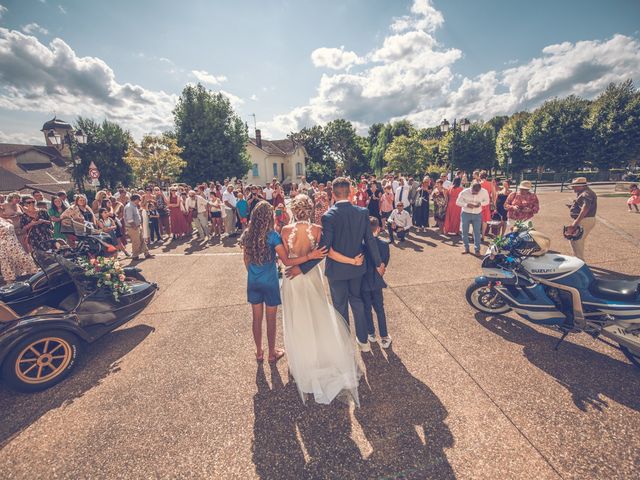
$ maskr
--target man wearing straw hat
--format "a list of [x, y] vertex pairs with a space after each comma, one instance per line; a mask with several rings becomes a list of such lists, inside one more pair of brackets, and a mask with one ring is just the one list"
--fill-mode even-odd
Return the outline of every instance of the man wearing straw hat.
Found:
[[576, 230], [578, 226], [582, 227], [583, 233], [580, 239], [571, 239], [571, 245], [574, 255], [584, 261], [584, 247], [586, 238], [595, 225], [596, 221], [597, 203], [597, 196], [588, 186], [586, 177], [577, 177], [572, 182], [570, 186], [576, 193], [576, 198], [570, 206], [570, 215], [573, 221], [569, 228], [572, 231]]

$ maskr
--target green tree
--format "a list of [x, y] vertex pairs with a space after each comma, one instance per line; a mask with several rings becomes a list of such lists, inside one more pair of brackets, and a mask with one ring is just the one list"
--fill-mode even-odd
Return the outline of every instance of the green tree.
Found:
[[[407, 120], [400, 120], [395, 122], [386, 124], [381, 127], [377, 123], [373, 132], [370, 129], [369, 136], [371, 144], [370, 151], [370, 166], [376, 173], [380, 173], [385, 167], [385, 153], [387, 148], [396, 137], [403, 136], [410, 137], [414, 135], [416, 130], [412, 123]], [[372, 133], [378, 131], [375, 140], [373, 140]]]
[[396, 136], [386, 150], [384, 159], [386, 164], [386, 170], [392, 172], [421, 177], [431, 167], [439, 167], [439, 142], [436, 140], [428, 140], [422, 139], [418, 133], [414, 131], [413, 135], [409, 136]]
[[501, 129], [505, 126], [509, 119], [509, 116], [495, 116], [488, 121], [486, 123], [493, 128], [496, 136], [500, 133]]
[[358, 136], [354, 127], [349, 121], [342, 119], [338, 119], [330, 122], [324, 127], [324, 137], [327, 149], [327, 154], [335, 163], [337, 172], [355, 177], [369, 170], [362, 143], [358, 140]]
[[329, 150], [325, 137], [324, 130], [321, 126], [317, 125], [309, 128], [305, 127], [299, 132], [290, 134], [289, 138], [303, 145], [307, 153], [308, 157], [306, 164], [306, 175], [308, 180], [315, 180], [319, 182], [326, 182], [331, 180], [335, 177], [336, 169], [335, 159], [328, 154]]
[[451, 130], [443, 137], [440, 143], [440, 152], [445, 163], [450, 166], [453, 164], [454, 169], [459, 170], [471, 171], [477, 169], [491, 169], [495, 162], [495, 135], [493, 127], [485, 123], [473, 123], [467, 132], [458, 131], [455, 133]]
[[[526, 155], [522, 139], [523, 129], [527, 122], [531, 114], [528, 112], [519, 112], [512, 115], [500, 131], [496, 140], [496, 154], [499, 166], [506, 171], [519, 172], [523, 170], [535, 166], [528, 163], [529, 158]], [[509, 158], [511, 162], [509, 165]]]
[[113, 189], [120, 183], [128, 185], [132, 178], [132, 169], [125, 161], [126, 152], [133, 140], [129, 132], [123, 129], [116, 123], [105, 120], [100, 124], [91, 119], [78, 117], [75, 127], [82, 130], [87, 136], [87, 143], [80, 145], [75, 145], [77, 157], [81, 159], [75, 173], [82, 179], [87, 177], [92, 160], [100, 172], [100, 187]]
[[153, 182], [158, 183], [165, 180], [175, 181], [178, 177], [187, 163], [179, 156], [182, 152], [182, 148], [178, 147], [176, 138], [166, 134], [156, 136], [145, 135], [142, 140], [139, 147], [131, 145], [125, 159], [127, 163], [131, 166], [135, 179], [140, 183], [144, 184]]
[[640, 156], [640, 93], [634, 86], [632, 79], [618, 84], [611, 83], [604, 92], [593, 101], [586, 125], [590, 128], [592, 141], [590, 153], [595, 166], [603, 169], [616, 168], [624, 168]]
[[579, 167], [584, 167], [590, 140], [590, 134], [585, 125], [589, 112], [589, 105], [588, 101], [572, 95], [563, 99], [554, 99], [546, 102], [532, 113], [527, 123], [523, 129], [523, 141], [528, 163], [538, 168], [550, 167], [558, 171], [572, 171]]
[[246, 148], [248, 137], [246, 126], [232, 109], [229, 99], [221, 93], [214, 93], [200, 85], [187, 85], [183, 90], [174, 111], [175, 131], [178, 146], [183, 149], [182, 158], [188, 163], [180, 176], [184, 181], [191, 184], [211, 179], [222, 179], [228, 177], [244, 177], [251, 167]]

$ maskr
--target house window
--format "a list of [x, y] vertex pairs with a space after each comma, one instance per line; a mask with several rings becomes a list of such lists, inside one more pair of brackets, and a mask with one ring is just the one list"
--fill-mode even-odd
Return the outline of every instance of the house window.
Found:
[[273, 163], [273, 176], [277, 178], [278, 176], [278, 165], [277, 163]]
[[259, 177], [259, 168], [257, 163], [254, 163], [252, 167], [252, 173], [253, 177]]
[[296, 176], [302, 176], [303, 174], [303, 167], [301, 162], [297, 162], [296, 165]]

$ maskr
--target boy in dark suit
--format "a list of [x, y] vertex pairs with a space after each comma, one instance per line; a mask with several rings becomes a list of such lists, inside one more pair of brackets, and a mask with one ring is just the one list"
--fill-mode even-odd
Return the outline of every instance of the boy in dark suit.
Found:
[[[375, 311], [378, 322], [379, 331], [381, 338], [381, 347], [387, 349], [391, 344], [391, 338], [387, 331], [386, 318], [383, 300], [383, 289], [387, 287], [383, 277], [379, 274], [370, 258], [367, 249], [367, 270], [362, 283], [362, 288], [361, 295], [364, 303], [368, 332], [368, 340], [376, 343], [375, 328], [373, 321], [372, 309]], [[370, 225], [372, 233], [375, 238], [381, 259], [386, 268], [390, 259], [390, 253], [389, 244], [378, 237], [380, 230], [380, 225], [379, 220], [375, 217], [370, 217]]]

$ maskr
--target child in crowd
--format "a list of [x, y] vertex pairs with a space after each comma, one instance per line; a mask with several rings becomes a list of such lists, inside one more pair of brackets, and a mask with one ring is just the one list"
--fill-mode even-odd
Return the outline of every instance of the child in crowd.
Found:
[[264, 354], [262, 346], [262, 320], [266, 309], [267, 334], [269, 353], [268, 361], [274, 363], [284, 355], [284, 351], [275, 347], [277, 306], [281, 304], [280, 289], [276, 261], [276, 255], [287, 266], [299, 265], [310, 260], [319, 259], [325, 257], [326, 249], [316, 249], [305, 256], [293, 259], [288, 257], [280, 235], [274, 229], [274, 214], [273, 207], [266, 201], [260, 201], [253, 210], [250, 223], [240, 239], [240, 244], [243, 248], [245, 265], [248, 271], [247, 291], [248, 301], [252, 306], [253, 322], [253, 334], [256, 347], [256, 360], [261, 363], [264, 359]]
[[113, 242], [117, 246], [118, 250], [125, 254], [128, 258], [130, 255], [126, 250], [120, 239], [117, 235], [116, 231], [118, 227], [115, 219], [111, 215], [110, 210], [103, 207], [98, 209], [98, 214], [97, 225], [100, 230], [110, 236]]
[[249, 212], [249, 204], [245, 198], [243, 193], [239, 192], [237, 195], [237, 200], [236, 207], [240, 221], [242, 231], [243, 229], [244, 231], [248, 224]]
[[275, 211], [275, 228], [277, 232], [281, 231], [282, 227], [290, 223], [290, 218], [285, 207], [284, 203], [279, 203]]
[[[375, 311], [377, 319], [382, 348], [388, 348], [391, 344], [392, 340], [387, 330], [386, 319], [383, 300], [383, 289], [387, 287], [386, 283], [375, 267], [373, 260], [367, 252], [367, 270], [362, 282], [361, 294], [364, 305], [368, 329], [368, 337], [370, 342], [376, 342], [375, 329], [373, 319], [372, 310]], [[386, 268], [390, 259], [390, 253], [389, 244], [379, 238], [380, 228], [381, 228], [379, 220], [375, 217], [370, 217], [370, 227], [374, 236], [376, 239], [380, 256]]]
[[635, 213], [640, 213], [638, 205], [640, 205], [640, 190], [637, 184], [632, 184], [630, 187], [630, 192], [631, 196], [627, 201], [628, 211], [632, 213], [632, 205], [635, 209]]
[[156, 203], [154, 201], [150, 201], [147, 205], [147, 213], [149, 221], [150, 241], [152, 244], [156, 241], [160, 241], [161, 239], [159, 227], [159, 220], [160, 216], [158, 211], [156, 207]]

